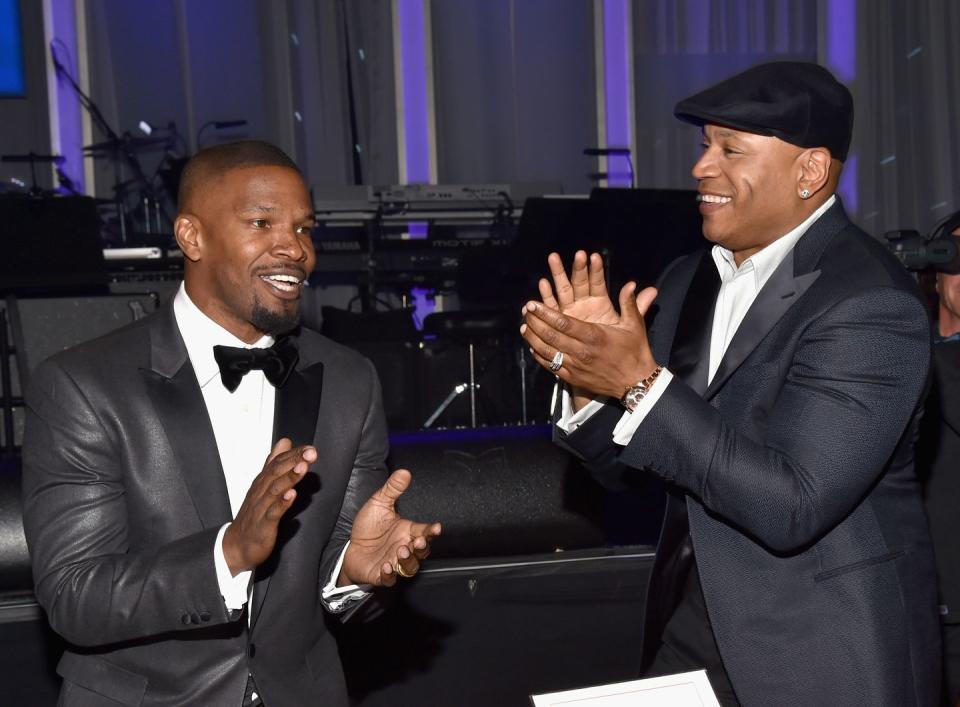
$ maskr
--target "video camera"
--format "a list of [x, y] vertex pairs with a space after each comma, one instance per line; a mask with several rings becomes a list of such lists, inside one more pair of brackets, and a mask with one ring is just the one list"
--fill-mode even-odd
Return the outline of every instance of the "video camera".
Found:
[[960, 226], [960, 210], [948, 217], [934, 228], [928, 238], [915, 230], [898, 230], [885, 233], [888, 248], [903, 264], [908, 270], [917, 271], [931, 269], [948, 274], [960, 274], [960, 236], [952, 235]]

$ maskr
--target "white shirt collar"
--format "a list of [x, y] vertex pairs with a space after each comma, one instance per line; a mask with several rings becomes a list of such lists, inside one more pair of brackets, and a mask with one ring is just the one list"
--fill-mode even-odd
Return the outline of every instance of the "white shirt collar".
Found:
[[186, 293], [185, 287], [182, 283], [174, 298], [173, 307], [176, 321], [198, 381], [202, 388], [219, 375], [219, 368], [213, 355], [213, 346], [220, 345], [248, 348], [267, 348], [275, 342], [272, 336], [265, 335], [252, 345], [248, 344], [236, 337], [202, 312]]
[[732, 251], [716, 244], [712, 250], [712, 256], [720, 274], [722, 283], [728, 281], [742, 274], [753, 272], [756, 281], [755, 286], [757, 290], [761, 288], [812, 224], [822, 216], [836, 201], [836, 195], [831, 195], [829, 199], [799, 225], [747, 259], [737, 268]]

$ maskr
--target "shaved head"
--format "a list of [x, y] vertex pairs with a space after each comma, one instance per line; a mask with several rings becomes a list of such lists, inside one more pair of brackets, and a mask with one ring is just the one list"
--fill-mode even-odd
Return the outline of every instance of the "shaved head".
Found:
[[194, 211], [194, 203], [200, 193], [214, 184], [229, 171], [246, 167], [261, 167], [272, 166], [289, 168], [299, 173], [299, 169], [290, 157], [279, 148], [269, 143], [256, 140], [245, 140], [216, 146], [202, 150], [192, 157], [183, 170], [178, 192], [178, 212]]

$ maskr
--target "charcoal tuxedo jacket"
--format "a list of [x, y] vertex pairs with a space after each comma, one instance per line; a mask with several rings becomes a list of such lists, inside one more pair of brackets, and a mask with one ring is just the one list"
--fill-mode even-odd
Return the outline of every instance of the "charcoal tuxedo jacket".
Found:
[[253, 674], [265, 702], [272, 707], [347, 704], [344, 678], [320, 593], [349, 534], [355, 512], [384, 481], [387, 436], [379, 383], [370, 362], [310, 330], [299, 333], [300, 362], [282, 388], [277, 390], [274, 439], [289, 436], [295, 444], [313, 443], [319, 456], [298, 488], [298, 498], [282, 520], [277, 547], [269, 561], [256, 571], [250, 612], [228, 612], [220, 594], [212, 554], [219, 527], [233, 518], [211, 422], [170, 305], [146, 319], [49, 359], [34, 372], [30, 383], [23, 455], [24, 524], [33, 566], [36, 594], [53, 627], [69, 644], [57, 668], [63, 679], [61, 705], [194, 705], [240, 707], [249, 671]]
[[569, 436], [558, 432], [557, 439], [578, 454], [601, 480], [615, 487], [631, 470], [644, 469], [664, 479], [671, 490], [647, 599], [643, 657], [648, 664], [680, 592], [675, 571], [677, 551], [688, 535], [680, 504], [685, 504], [690, 539], [712, 628], [730, 681], [743, 705], [934, 705], [939, 676], [934, 564], [913, 461], [913, 442], [929, 367], [930, 334], [927, 316], [911, 277], [883, 247], [850, 223], [838, 201], [809, 229], [763, 287], [734, 336], [709, 387], [707, 381], [711, 325], [720, 280], [709, 252], [693, 254], [673, 264], [663, 276], [650, 331], [653, 354], [676, 375], [625, 448], [612, 443], [611, 433], [623, 410], [612, 401]]

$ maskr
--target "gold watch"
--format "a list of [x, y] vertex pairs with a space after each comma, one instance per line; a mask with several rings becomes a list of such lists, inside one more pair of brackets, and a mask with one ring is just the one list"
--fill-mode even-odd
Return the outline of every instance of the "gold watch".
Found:
[[631, 413], [636, 409], [640, 402], [648, 393], [650, 389], [662, 371], [663, 366], [657, 366], [655, 370], [647, 377], [640, 381], [635, 385], [626, 387], [625, 391], [620, 401], [624, 408]]

